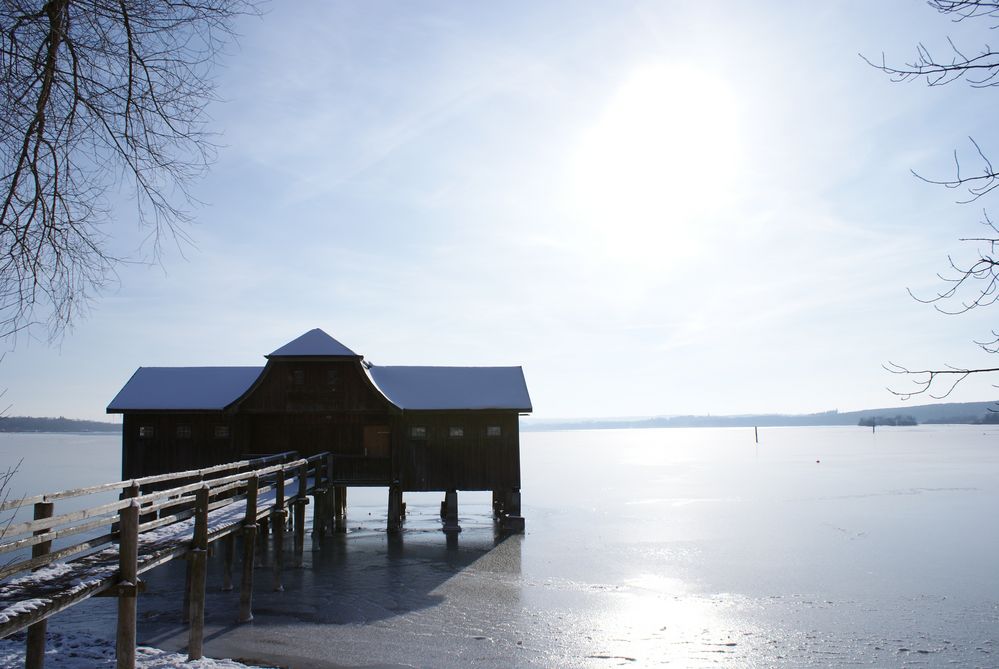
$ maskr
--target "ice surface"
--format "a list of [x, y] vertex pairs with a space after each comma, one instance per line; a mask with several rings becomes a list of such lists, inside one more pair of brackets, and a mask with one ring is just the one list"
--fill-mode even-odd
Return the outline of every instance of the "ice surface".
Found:
[[[52, 669], [91, 669], [112, 668], [116, 666], [115, 650], [112, 641], [76, 631], [76, 633], [52, 633], [48, 635], [45, 659], [45, 667]], [[187, 663], [187, 656], [180, 653], [171, 653], [154, 648], [139, 646], [137, 650], [136, 665], [138, 669], [266, 669], [226, 659], [221, 660], [205, 658]], [[23, 634], [11, 638], [0, 640], [0, 669], [19, 669], [24, 666], [24, 653], [25, 645]]]
[[[283, 592], [272, 592], [273, 548], [262, 554], [255, 572], [254, 622], [235, 626], [239, 592], [221, 592], [221, 550], [210, 559], [205, 651], [211, 656], [302, 669], [341, 667], [529, 668], [680, 667], [999, 667], [999, 578], [999, 534], [993, 530], [999, 501], [999, 429], [991, 426], [935, 427], [909, 428], [789, 428], [761, 429], [758, 447], [751, 429], [607, 430], [522, 434], [522, 489], [526, 536], [495, 536], [488, 493], [458, 493], [462, 533], [450, 542], [440, 530], [439, 493], [406, 493], [408, 515], [401, 535], [386, 535], [386, 490], [351, 488], [348, 495], [348, 533], [307, 544], [304, 569], [294, 569], [286, 553]], [[181, 615], [185, 564], [177, 560], [144, 576], [149, 588], [140, 597], [139, 642], [177, 653], [188, 641]], [[50, 630], [114, 635], [115, 600], [92, 599], [50, 619]]]

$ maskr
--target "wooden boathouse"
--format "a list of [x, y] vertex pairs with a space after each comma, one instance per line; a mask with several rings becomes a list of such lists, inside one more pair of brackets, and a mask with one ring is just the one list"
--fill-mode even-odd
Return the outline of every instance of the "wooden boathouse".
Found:
[[345, 508], [347, 486], [388, 486], [388, 530], [399, 530], [404, 515], [403, 492], [436, 490], [445, 494], [442, 510], [446, 530], [457, 530], [457, 491], [492, 491], [494, 509], [508, 530], [523, 530], [520, 502], [519, 416], [533, 410], [521, 367], [375, 366], [320, 329], [313, 329], [269, 354], [263, 367], [140, 367], [106, 408], [108, 413], [122, 413], [122, 477], [126, 479], [206, 467], [261, 455], [295, 451], [305, 458], [328, 450], [333, 456], [337, 510]]

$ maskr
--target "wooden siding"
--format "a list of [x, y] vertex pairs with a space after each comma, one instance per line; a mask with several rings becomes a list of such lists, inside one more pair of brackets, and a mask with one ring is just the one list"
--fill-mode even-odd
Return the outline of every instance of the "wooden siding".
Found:
[[[241, 451], [237, 443], [238, 436], [232, 417], [219, 413], [178, 414], [164, 413], [126, 413], [123, 418], [122, 478], [127, 479], [150, 475], [200, 468], [239, 459]], [[229, 437], [215, 437], [217, 427], [223, 427], [229, 430]], [[178, 428], [190, 428], [190, 436], [178, 436]], [[146, 436], [140, 436], [140, 430], [144, 431]], [[152, 434], [148, 434], [148, 428], [152, 428]]]
[[[519, 437], [518, 414], [514, 412], [463, 411], [459, 412], [406, 412], [398, 422], [400, 437], [400, 450], [397, 460], [399, 479], [404, 490], [445, 491], [449, 489], [466, 490], [503, 490], [520, 488]], [[414, 438], [411, 431], [414, 426], [426, 428], [426, 438]], [[488, 426], [500, 426], [501, 436], [487, 436]], [[449, 433], [451, 427], [462, 427], [464, 436], [452, 437]]]

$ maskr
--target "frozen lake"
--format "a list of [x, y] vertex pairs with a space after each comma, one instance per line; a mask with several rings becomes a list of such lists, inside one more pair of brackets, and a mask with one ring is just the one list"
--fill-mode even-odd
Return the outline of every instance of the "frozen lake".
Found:
[[[688, 429], [529, 433], [522, 434], [523, 501], [528, 533], [503, 540], [494, 536], [487, 494], [459, 494], [462, 535], [450, 547], [439, 529], [439, 495], [407, 495], [409, 518], [400, 538], [386, 536], [384, 490], [350, 490], [349, 531], [307, 551], [306, 569], [286, 571], [284, 593], [269, 592], [270, 571], [258, 568], [253, 624], [234, 626], [236, 594], [215, 592], [209, 596], [207, 653], [300, 668], [339, 666], [446, 667], [779, 666], [999, 666], [999, 533], [994, 522], [999, 504], [999, 429], [978, 426], [904, 428], [766, 428], [755, 446], [752, 429]], [[0, 435], [0, 466], [25, 458], [14, 488], [23, 494], [115, 479], [119, 469], [117, 436]], [[177, 563], [151, 575], [149, 592], [140, 598], [140, 641], [173, 650], [186, 643], [179, 613], [184, 566]], [[51, 620], [51, 632], [85, 630], [113, 637], [114, 601], [93, 600]], [[216, 559], [210, 579], [221, 580]]]

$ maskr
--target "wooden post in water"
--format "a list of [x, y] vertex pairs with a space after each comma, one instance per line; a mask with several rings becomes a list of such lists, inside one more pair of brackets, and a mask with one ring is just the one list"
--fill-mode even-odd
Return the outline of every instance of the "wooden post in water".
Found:
[[[29, 627], [27, 633], [25, 660], [25, 669], [42, 669], [44, 665], [44, 659], [47, 631], [47, 620], [42, 620]], [[51, 518], [53, 514], [54, 504], [50, 502], [39, 502], [34, 505], [34, 520]], [[32, 558], [40, 557], [50, 553], [52, 541], [45, 541], [34, 545], [32, 549]], [[37, 536], [51, 530], [37, 530], [33, 534]]]
[[334, 518], [335, 532], [342, 533], [346, 532], [346, 486], [334, 486]]
[[328, 453], [326, 461], [326, 474], [327, 478], [326, 493], [326, 502], [325, 511], [323, 520], [324, 526], [324, 532], [332, 535], [334, 531], [335, 501], [334, 479], [335, 475], [334, 455]]
[[312, 547], [313, 551], [317, 550], [320, 539], [325, 536], [326, 530], [325, 520], [326, 514], [325, 504], [326, 500], [326, 490], [328, 478], [328, 472], [324, 471], [326, 468], [326, 459], [316, 462], [315, 469], [315, 484], [312, 491], [313, 503], [313, 514], [312, 535], [313, 543]]
[[189, 642], [188, 647], [189, 662], [203, 658], [204, 624], [207, 566], [209, 489], [206, 485], [196, 491], [196, 504], [194, 534], [190, 553], [191, 577]]
[[241, 623], [249, 622], [253, 619], [252, 612], [252, 596], [254, 561], [257, 525], [256, 519], [257, 509], [257, 497], [259, 482], [258, 476], [254, 474], [247, 480], [246, 509], [242, 528], [243, 536], [243, 551], [242, 574], [240, 592], [240, 606], [237, 621]]
[[136, 661], [136, 620], [138, 585], [137, 567], [138, 547], [139, 506], [134, 502], [119, 511], [119, 556], [118, 609], [116, 643], [116, 669], [135, 669]]
[[445, 532], [460, 532], [461, 530], [458, 521], [458, 508], [457, 491], [454, 489], [446, 491], [444, 503], [444, 524], [443, 528]]
[[401, 530], [402, 514], [402, 491], [401, 486], [398, 481], [389, 487], [388, 496], [388, 508], [387, 531], [391, 533], [399, 532]]
[[223, 582], [221, 590], [225, 592], [233, 591], [232, 572], [232, 567], [234, 558], [235, 540], [234, 534], [230, 533], [223, 538]]
[[284, 500], [285, 474], [283, 469], [277, 472], [277, 477], [275, 486], [276, 492], [274, 507], [271, 513], [274, 550], [273, 591], [283, 591], [282, 579], [283, 559], [283, 549], [286, 514]]
[[755, 443], [757, 444], [759, 443], [758, 432], [758, 426], [754, 426], [754, 433]]
[[[294, 509], [294, 551], [296, 568], [302, 568], [304, 561], [305, 514], [308, 501], [307, 493], [308, 485], [308, 464], [303, 464], [299, 466], [298, 477], [298, 489]], [[316, 483], [318, 484], [318, 473]]]

